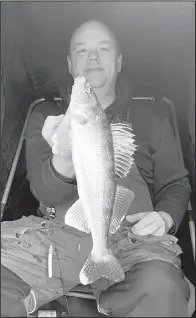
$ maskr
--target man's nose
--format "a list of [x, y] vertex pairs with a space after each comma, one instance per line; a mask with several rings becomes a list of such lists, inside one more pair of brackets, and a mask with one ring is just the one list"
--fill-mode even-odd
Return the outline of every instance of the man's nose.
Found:
[[94, 50], [90, 52], [89, 55], [88, 60], [90, 61], [94, 61], [95, 59], [95, 61], [99, 60], [99, 57], [96, 51]]

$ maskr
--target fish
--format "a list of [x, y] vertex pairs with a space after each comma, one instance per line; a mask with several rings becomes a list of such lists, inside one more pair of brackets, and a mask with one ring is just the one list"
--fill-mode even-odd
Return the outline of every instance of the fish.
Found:
[[[124, 151], [124, 157], [119, 155], [119, 144], [116, 148], [116, 166], [115, 164], [113, 140], [120, 129], [120, 135], [127, 134], [130, 129], [125, 124], [118, 127], [109, 125], [106, 113], [101, 106], [89, 82], [83, 77], [78, 77], [74, 79], [69, 107], [70, 111], [71, 137], [72, 143], [72, 157], [77, 183], [77, 187], [79, 199], [71, 206], [65, 215], [65, 224], [91, 234], [93, 244], [91, 253], [88, 256], [79, 274], [80, 282], [84, 285], [90, 284], [103, 277], [114, 282], [118, 282], [124, 280], [125, 275], [122, 267], [112, 252], [109, 247], [109, 235], [116, 232], [125, 216], [134, 197], [134, 193], [130, 190], [122, 186], [116, 185], [116, 178], [126, 175], [132, 163], [132, 157], [127, 155], [127, 151]], [[131, 139], [131, 153], [133, 154], [135, 148]]]

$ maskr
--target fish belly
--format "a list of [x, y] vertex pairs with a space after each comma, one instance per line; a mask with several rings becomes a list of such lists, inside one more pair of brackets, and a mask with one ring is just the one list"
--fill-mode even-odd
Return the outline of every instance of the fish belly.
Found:
[[[101, 145], [104, 143], [97, 139], [95, 143], [92, 139], [88, 140], [90, 134], [82, 136], [81, 134], [75, 138], [73, 136], [73, 146], [72, 148], [75, 171], [77, 178], [78, 193], [82, 206], [84, 212], [95, 244], [103, 241], [106, 242], [110, 224], [110, 220], [114, 203], [116, 187], [115, 178], [115, 172], [113, 159], [110, 153], [105, 151], [105, 147]], [[107, 136], [104, 136], [106, 141]]]

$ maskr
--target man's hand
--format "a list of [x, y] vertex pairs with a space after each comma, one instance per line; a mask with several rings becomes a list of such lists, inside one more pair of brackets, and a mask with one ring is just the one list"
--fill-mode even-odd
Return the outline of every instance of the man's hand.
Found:
[[142, 236], [151, 234], [157, 236], [161, 236], [165, 234], [170, 230], [174, 223], [173, 220], [169, 214], [163, 211], [158, 212], [154, 211], [150, 212], [144, 212], [126, 216], [126, 219], [128, 222], [133, 223], [137, 222], [132, 228], [133, 233]]
[[53, 143], [52, 138], [55, 133], [57, 128], [62, 121], [62, 120], [64, 117], [63, 113], [62, 115], [56, 116], [48, 116], [45, 121], [42, 130], [42, 135], [43, 137], [52, 149], [53, 146]]
[[53, 154], [52, 161], [53, 166], [57, 172], [64, 176], [68, 178], [74, 178], [75, 174], [74, 168], [72, 160], [71, 142], [70, 129], [70, 123], [69, 112], [67, 111], [65, 115], [53, 116], [48, 116], [45, 121], [44, 125], [42, 129], [42, 135], [52, 149]]
[[52, 116], [48, 116], [45, 121], [44, 125], [42, 129], [42, 135], [47, 142], [50, 146], [54, 155], [64, 156], [66, 157], [71, 155], [71, 134], [70, 115], [70, 111], [69, 106], [65, 114], [66, 115]]
[[53, 146], [52, 149], [53, 154], [56, 154], [62, 156], [68, 156], [70, 155], [72, 151], [71, 150], [72, 146], [71, 141], [72, 143], [71, 130], [70, 113], [70, 109], [69, 106], [64, 116], [62, 121], [59, 124], [53, 136], [52, 137]]

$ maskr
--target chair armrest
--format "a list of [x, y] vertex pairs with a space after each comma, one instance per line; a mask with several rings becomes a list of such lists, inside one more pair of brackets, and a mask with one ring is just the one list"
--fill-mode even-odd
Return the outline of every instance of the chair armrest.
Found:
[[193, 252], [194, 263], [195, 261], [195, 224], [194, 215], [192, 209], [191, 203], [189, 200], [188, 206], [188, 210], [189, 222], [189, 227], [191, 240]]
[[195, 224], [195, 214], [192, 208], [191, 202], [189, 200], [188, 204], [188, 208], [189, 220], [194, 222]]

